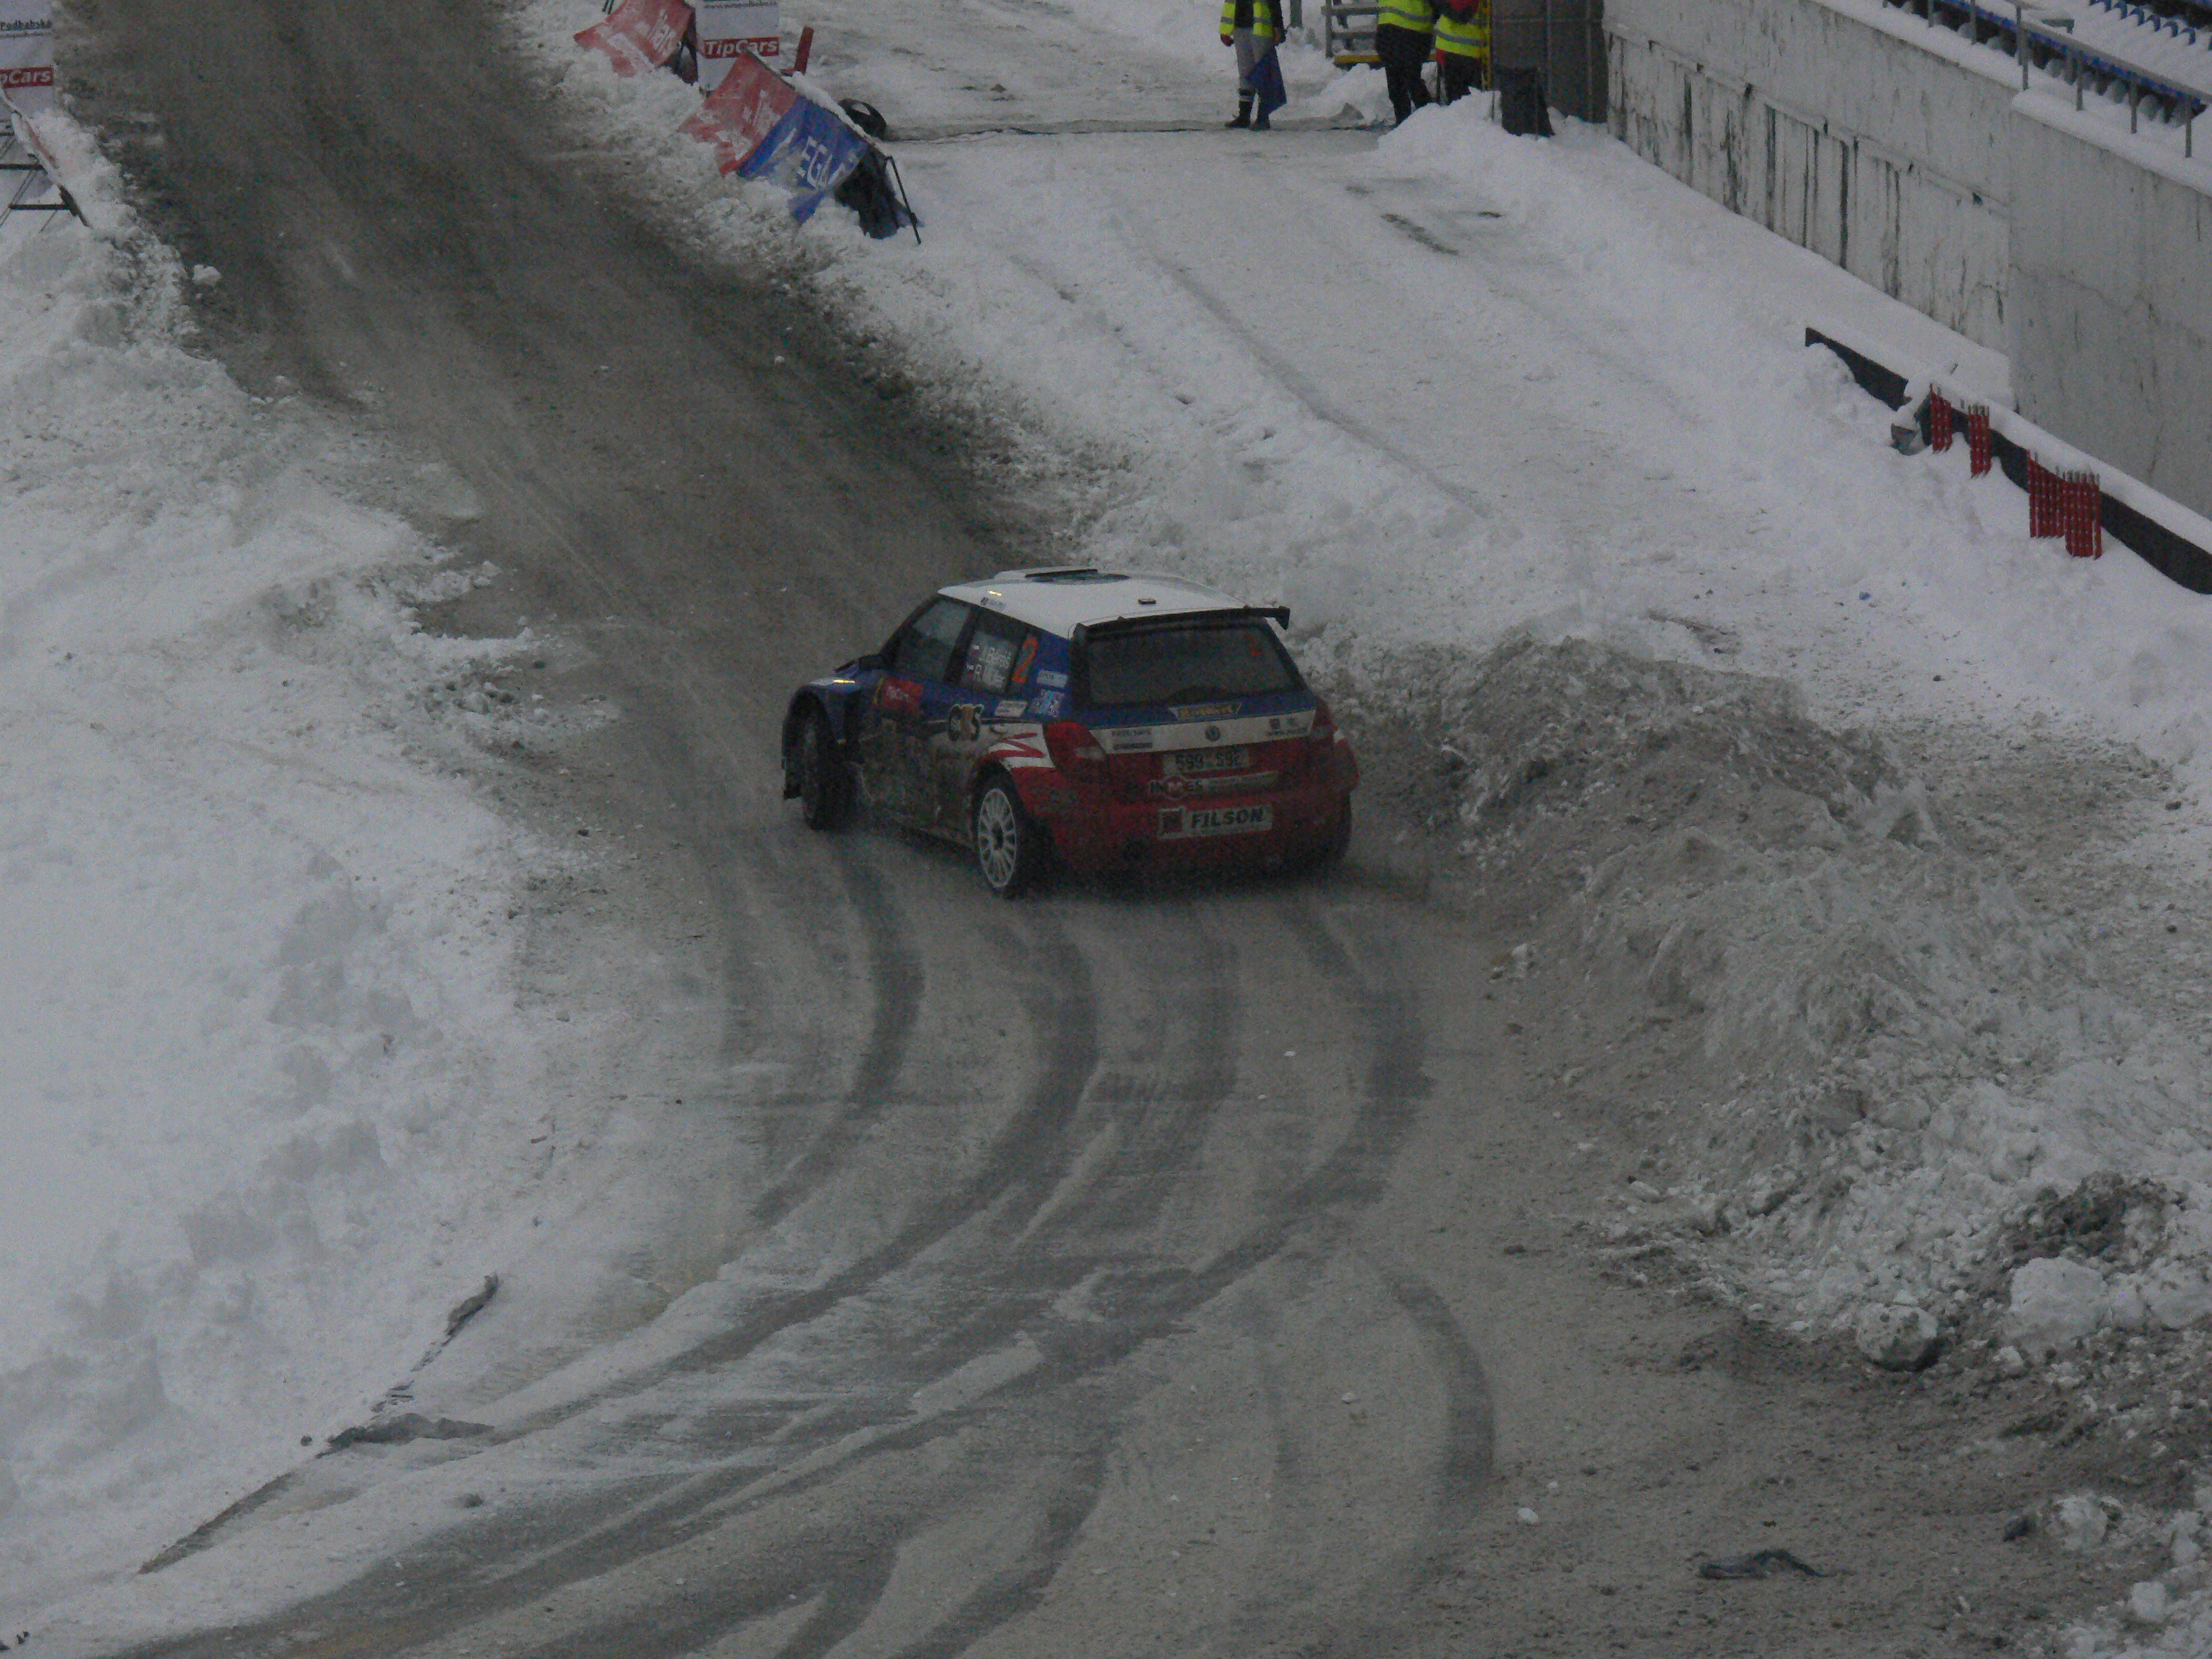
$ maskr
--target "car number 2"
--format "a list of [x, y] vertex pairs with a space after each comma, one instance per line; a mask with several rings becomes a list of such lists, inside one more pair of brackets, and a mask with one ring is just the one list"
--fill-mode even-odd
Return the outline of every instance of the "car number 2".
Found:
[[1159, 833], [1167, 837], [1229, 835], [1264, 831], [1272, 828], [1272, 807], [1261, 805], [1212, 808], [1168, 809], [1162, 812]]

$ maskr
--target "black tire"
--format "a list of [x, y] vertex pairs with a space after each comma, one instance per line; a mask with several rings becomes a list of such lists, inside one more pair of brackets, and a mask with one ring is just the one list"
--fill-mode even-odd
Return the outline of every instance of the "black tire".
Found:
[[826, 832], [839, 830], [850, 821], [854, 799], [853, 782], [825, 714], [815, 707], [801, 720], [793, 738], [792, 762], [805, 823], [811, 829]]
[[1334, 870], [1343, 863], [1351, 842], [1352, 832], [1352, 809], [1351, 797], [1346, 795], [1338, 820], [1325, 840], [1305, 859], [1304, 868], [1308, 872], [1323, 874]]
[[990, 778], [978, 794], [971, 817], [971, 832], [979, 870], [988, 887], [1000, 897], [1012, 898], [1033, 884], [1043, 865], [1046, 848], [1043, 834], [1024, 813], [1011, 781], [1002, 774]]

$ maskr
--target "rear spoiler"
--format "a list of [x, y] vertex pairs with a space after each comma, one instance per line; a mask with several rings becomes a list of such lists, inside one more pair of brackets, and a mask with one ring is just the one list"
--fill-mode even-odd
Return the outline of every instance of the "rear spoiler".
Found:
[[1288, 605], [1247, 606], [1226, 610], [1202, 611], [1171, 611], [1157, 617], [1138, 616], [1087, 624], [1078, 624], [1069, 635], [1073, 643], [1079, 645], [1093, 635], [1108, 634], [1173, 623], [1218, 624], [1258, 619], [1271, 620], [1287, 632], [1291, 617]]

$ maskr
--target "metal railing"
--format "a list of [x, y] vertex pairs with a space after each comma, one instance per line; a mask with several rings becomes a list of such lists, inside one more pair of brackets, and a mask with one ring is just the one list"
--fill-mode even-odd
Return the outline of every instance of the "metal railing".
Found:
[[1322, 50], [1339, 68], [1377, 63], [1374, 42], [1375, 21], [1382, 8], [1372, 0], [1324, 0], [1322, 6]]
[[[2044, 15], [2031, 21], [2023, 4], [1992, 4], [1973, 0], [1889, 0], [1902, 9], [1966, 35], [1978, 44], [2001, 44], [2018, 62], [2024, 89], [2032, 67], [2066, 81], [2074, 89], [2075, 108], [2081, 109], [2087, 89], [2128, 106], [2130, 133], [2139, 131], [2142, 111], [2148, 106], [2164, 119], [2184, 126], [2184, 155], [2192, 157], [2194, 118], [2212, 105], [2203, 93], [2143, 70], [2075, 39], [2068, 19], [2062, 27]], [[2145, 9], [2124, 3], [2108, 7], [2131, 16]], [[2178, 27], [2195, 33], [2185, 23]]]
[[1605, 122], [1607, 90], [1601, 0], [1492, 0], [1492, 51], [1496, 71], [1502, 78], [1515, 71], [1532, 71], [1538, 76], [1546, 104], [1554, 111], [1597, 125]]

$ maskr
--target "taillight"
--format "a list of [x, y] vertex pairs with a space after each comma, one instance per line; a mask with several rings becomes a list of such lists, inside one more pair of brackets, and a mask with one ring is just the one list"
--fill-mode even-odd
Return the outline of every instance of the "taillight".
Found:
[[1333, 781], [1348, 788], [1355, 785], [1358, 773], [1347, 747], [1340, 744], [1333, 716], [1325, 702], [1316, 698], [1314, 720], [1307, 737], [1309, 765], [1326, 769], [1326, 775]]
[[1313, 723], [1308, 734], [1310, 743], [1318, 748], [1325, 749], [1334, 744], [1336, 734], [1333, 715], [1325, 702], [1316, 697]]
[[1052, 760], [1063, 775], [1078, 787], [1094, 786], [1102, 779], [1107, 756], [1088, 728], [1078, 721], [1059, 721], [1047, 724], [1044, 735]]

